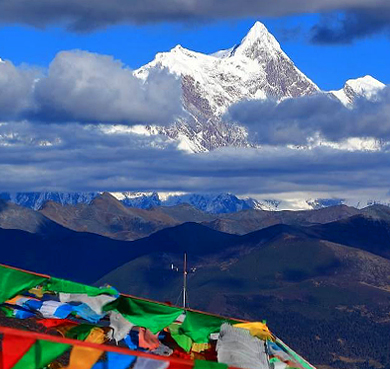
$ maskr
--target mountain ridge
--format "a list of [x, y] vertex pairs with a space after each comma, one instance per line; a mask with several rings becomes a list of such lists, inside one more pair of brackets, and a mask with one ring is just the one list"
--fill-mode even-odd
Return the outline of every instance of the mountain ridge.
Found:
[[126, 206], [110, 193], [102, 193], [88, 204], [62, 205], [53, 201], [48, 201], [37, 211], [8, 202], [0, 199], [0, 227], [4, 228], [24, 230], [33, 233], [55, 233], [58, 227], [63, 227], [72, 231], [96, 234], [118, 240], [129, 241], [141, 239], [161, 230], [189, 222], [202, 224], [208, 228], [230, 234], [243, 235], [247, 234], [276, 225], [301, 226], [305, 227], [331, 223], [345, 219], [353, 219], [358, 216], [375, 221], [390, 222], [390, 207], [379, 205], [375, 205], [362, 209], [358, 209], [344, 205], [339, 205], [312, 210], [296, 211], [271, 211], [251, 208], [229, 213], [210, 213], [199, 209], [190, 204], [181, 203], [171, 206], [155, 206], [145, 209]]
[[[292, 203], [287, 202], [274, 199], [257, 199], [245, 196], [237, 196], [231, 193], [209, 194], [205, 193], [155, 192], [109, 192], [126, 206], [135, 208], [146, 209], [163, 206], [168, 207], [175, 206], [181, 204], [188, 204], [199, 210], [212, 214], [232, 213], [248, 209], [276, 211], [292, 210], [293, 211], [320, 209], [337, 205], [345, 205], [359, 209], [376, 204], [380, 204], [386, 206], [390, 206], [390, 200], [376, 201], [372, 200], [358, 201], [352, 203], [348, 202], [343, 199], [331, 198], [324, 198], [310, 199], [306, 200], [305, 205], [298, 208]], [[0, 199], [6, 200], [16, 204], [36, 210], [40, 210], [46, 201], [53, 201], [62, 205], [90, 204], [94, 198], [101, 195], [104, 192], [22, 192], [14, 193], [4, 192], [0, 194]]]

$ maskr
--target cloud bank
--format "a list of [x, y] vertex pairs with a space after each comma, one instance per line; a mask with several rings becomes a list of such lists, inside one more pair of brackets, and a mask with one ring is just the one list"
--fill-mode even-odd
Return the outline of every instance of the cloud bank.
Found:
[[390, 19], [390, 5], [388, 0], [272, 0], [254, 0], [224, 0], [222, 4], [220, 0], [120, 0], [20, 0], [0, 0], [0, 22], [8, 24], [23, 24], [43, 28], [49, 25], [62, 25], [70, 30], [78, 32], [85, 32], [118, 24], [130, 23], [135, 24], [141, 24], [161, 22], [201, 22], [222, 19], [236, 19], [246, 17], [276, 17], [306, 13], [318, 13], [341, 12], [345, 13], [345, 18], [335, 29], [330, 22], [323, 22], [313, 29], [313, 40], [317, 42], [349, 42], [355, 38], [362, 37], [389, 29]]
[[255, 135], [256, 142], [268, 145], [306, 145], [310, 143], [310, 139], [319, 135], [322, 139], [337, 142], [353, 137], [366, 138], [370, 137], [380, 140], [390, 141], [390, 87], [387, 87], [378, 93], [377, 97], [372, 101], [365, 99], [357, 99], [353, 109], [348, 109], [332, 96], [327, 94], [320, 94], [285, 100], [280, 103], [268, 100], [257, 100], [240, 102], [232, 106], [229, 110], [227, 118], [245, 126]]
[[153, 138], [132, 134], [105, 134], [96, 126], [90, 127], [74, 124], [33, 125], [29, 123], [10, 123], [0, 126], [0, 138], [4, 139], [0, 147], [0, 187], [2, 191], [99, 191], [103, 190], [114, 191], [142, 190], [146, 191], [229, 192], [240, 194], [261, 194], [265, 196], [280, 193], [326, 193], [328, 197], [344, 198], [353, 193], [366, 193], [377, 199], [381, 195], [386, 196], [390, 187], [390, 150], [385, 146], [382, 151], [372, 152], [357, 151], [348, 152], [327, 147], [319, 147], [309, 150], [297, 150], [284, 147], [240, 148], [222, 148], [212, 152], [193, 155], [177, 150], [175, 143], [159, 136]]
[[126, 67], [119, 61], [107, 56], [77, 50], [73, 51], [60, 52], [51, 63], [47, 72], [43, 75], [34, 70], [16, 68], [9, 60], [0, 64], [0, 120], [12, 119], [17, 120], [29, 119], [46, 123], [61, 122], [102, 123], [118, 123], [130, 125], [142, 123], [147, 123], [164, 125], [172, 122], [175, 116], [181, 114], [181, 81], [166, 71], [151, 73], [145, 82], [133, 76], [132, 70]]

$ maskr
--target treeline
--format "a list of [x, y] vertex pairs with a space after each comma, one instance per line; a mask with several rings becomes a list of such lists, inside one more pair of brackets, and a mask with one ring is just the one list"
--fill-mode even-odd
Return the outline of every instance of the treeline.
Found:
[[[384, 323], [377, 323], [368, 317], [364, 317], [357, 312], [341, 312], [335, 311], [331, 319], [313, 319], [294, 312], [269, 312], [269, 326], [279, 337], [314, 365], [327, 365], [339, 369], [361, 369], [378, 368], [378, 363], [384, 368], [390, 368], [390, 322]], [[340, 360], [344, 357], [349, 358], [348, 362]]]

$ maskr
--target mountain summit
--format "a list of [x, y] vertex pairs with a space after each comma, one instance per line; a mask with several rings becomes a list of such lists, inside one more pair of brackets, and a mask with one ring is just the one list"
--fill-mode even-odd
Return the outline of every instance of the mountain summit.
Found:
[[246, 35], [239, 44], [229, 49], [219, 51], [211, 55], [216, 57], [223, 58], [234, 56], [243, 55], [251, 59], [261, 58], [266, 54], [278, 52], [282, 51], [280, 45], [275, 38], [261, 22], [256, 22]]
[[234, 50], [233, 55], [244, 55], [249, 58], [254, 60], [255, 59], [264, 57], [265, 54], [280, 52], [282, 51], [280, 45], [275, 38], [261, 22], [256, 22], [245, 37], [243, 38], [241, 42]]

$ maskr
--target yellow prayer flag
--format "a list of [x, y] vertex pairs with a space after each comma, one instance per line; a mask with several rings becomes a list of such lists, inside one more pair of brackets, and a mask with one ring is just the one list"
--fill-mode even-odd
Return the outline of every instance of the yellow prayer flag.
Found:
[[[65, 369], [90, 369], [98, 361], [100, 357], [103, 353], [103, 351], [87, 347], [74, 346], [71, 352], [69, 364]], [[91, 331], [85, 341], [86, 342], [101, 344], [106, 341], [106, 336], [104, 330], [100, 328], [95, 327]]]
[[255, 322], [251, 323], [241, 323], [233, 325], [235, 327], [249, 330], [251, 335], [255, 337], [259, 338], [263, 340], [269, 340], [274, 341], [275, 339], [274, 337], [267, 326], [267, 325], [261, 322]]

